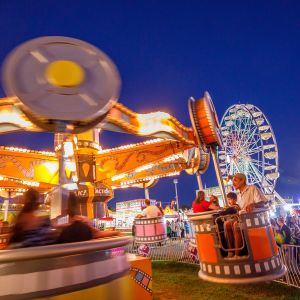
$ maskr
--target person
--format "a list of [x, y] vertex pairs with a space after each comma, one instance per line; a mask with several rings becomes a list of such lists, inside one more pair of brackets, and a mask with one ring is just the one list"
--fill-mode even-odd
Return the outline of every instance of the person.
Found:
[[75, 193], [71, 192], [68, 198], [68, 206], [67, 213], [69, 217], [69, 223], [61, 226], [56, 226], [57, 229], [62, 228], [61, 232], [57, 240], [58, 243], [67, 243], [84, 241], [89, 240], [94, 238], [98, 238], [114, 236], [121, 234], [116, 231], [101, 231], [92, 226], [92, 225], [88, 218], [79, 214], [79, 202], [77, 197]]
[[170, 223], [171, 222], [167, 221], [167, 234], [168, 238], [171, 238], [171, 234], [172, 232], [171, 228]]
[[175, 220], [172, 220], [171, 225], [171, 237], [175, 237], [174, 238], [176, 237], [176, 225], [174, 221]]
[[[260, 208], [265, 206], [268, 202], [268, 201], [262, 192], [254, 185], [247, 185], [246, 178], [245, 174], [241, 173], [236, 173], [233, 178], [232, 182], [234, 187], [239, 193], [237, 196], [237, 200], [236, 202], [241, 210], [249, 213], [253, 211], [254, 208]], [[231, 249], [235, 248], [235, 256], [239, 256], [241, 252], [243, 245], [243, 239], [241, 230], [239, 224], [240, 223], [236, 220], [228, 224], [226, 232], [227, 236], [226, 239], [228, 243], [228, 247]], [[228, 256], [229, 258], [234, 256], [233, 252], [229, 251]]]
[[189, 236], [189, 225], [187, 221], [184, 221], [184, 226], [185, 234], [188, 238]]
[[276, 233], [275, 238], [276, 241], [279, 246], [286, 245], [291, 243], [291, 231], [289, 227], [285, 224], [285, 221], [283, 216], [279, 216], [277, 219], [278, 229]]
[[218, 210], [220, 207], [212, 203], [205, 200], [205, 193], [202, 191], [198, 191], [196, 199], [194, 200], [192, 204], [192, 208], [194, 213], [205, 212], [209, 210]]
[[210, 202], [215, 205], [219, 207], [220, 205], [219, 206], [219, 201], [218, 197], [214, 195], [210, 195]]
[[240, 209], [239, 205], [237, 203], [237, 194], [234, 192], [230, 192], [226, 195], [228, 206], [225, 210], [224, 209], [225, 214], [234, 214], [241, 210]]
[[38, 210], [40, 202], [40, 196], [37, 190], [30, 188], [24, 193], [23, 197], [24, 205], [17, 218], [12, 230], [12, 234], [8, 244], [8, 248], [14, 248], [29, 247], [45, 245], [51, 244], [54, 242], [54, 238], [52, 234], [52, 229], [49, 217], [43, 216], [38, 216]]
[[[235, 218], [233, 216], [232, 218], [228, 218], [224, 223], [224, 234], [228, 249], [232, 249], [236, 246], [234, 244], [235, 242], [235, 236], [239, 234], [239, 228]], [[237, 194], [233, 192], [229, 192], [226, 196], [229, 207], [226, 208], [222, 214], [223, 215], [232, 215], [237, 214], [240, 209], [237, 203]], [[234, 253], [231, 251], [228, 252], [228, 257], [233, 257]]]
[[164, 216], [164, 212], [162, 206], [161, 205], [157, 205], [157, 206], [161, 213], [161, 216]]
[[180, 222], [178, 219], [175, 224], [176, 236], [176, 237], [181, 238], [181, 227]]
[[274, 238], [276, 235], [276, 233], [279, 227], [278, 226], [276, 218], [270, 218], [270, 222], [273, 234], [274, 234]]
[[232, 183], [235, 189], [239, 191], [237, 202], [241, 210], [248, 212], [252, 212], [254, 208], [260, 208], [265, 206], [268, 202], [268, 201], [264, 195], [258, 188], [257, 186], [253, 185], [247, 185], [246, 181], [246, 177], [245, 174], [241, 173], [236, 173], [233, 178]]
[[144, 217], [149, 218], [153, 218], [157, 217], [162, 216], [162, 214], [160, 210], [157, 206], [153, 205], [151, 205], [151, 203], [149, 199], [145, 199], [145, 203], [146, 207], [141, 213], [136, 216], [136, 218], [142, 218]]
[[297, 223], [297, 221], [296, 216], [288, 216], [286, 220], [286, 225], [290, 228], [291, 234], [291, 244], [298, 245], [300, 244], [300, 229]]
[[185, 233], [184, 222], [182, 221], [180, 222], [181, 234], [181, 238], [184, 238], [185, 237]]
[[177, 211], [177, 209], [176, 200], [174, 199], [172, 199], [170, 203], [170, 208], [175, 211]]

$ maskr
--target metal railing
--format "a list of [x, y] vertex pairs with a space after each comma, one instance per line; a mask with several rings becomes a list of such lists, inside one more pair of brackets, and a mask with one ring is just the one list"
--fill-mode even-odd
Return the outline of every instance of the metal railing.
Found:
[[287, 268], [287, 272], [283, 277], [276, 281], [295, 287], [300, 288], [300, 246], [294, 245], [284, 245], [279, 248], [279, 250], [281, 259]]
[[[154, 243], [150, 245], [136, 244], [133, 242], [127, 246], [127, 251], [134, 254], [138, 255], [151, 257], [152, 261], [171, 261], [192, 264], [199, 264], [197, 253], [197, 249], [195, 248], [193, 243], [190, 243], [190, 239], [186, 237], [187, 238], [168, 238], [165, 242], [161, 243]], [[281, 278], [275, 281], [294, 287], [300, 288], [300, 246], [292, 245], [283, 245], [279, 250], [282, 261], [287, 268], [287, 273]]]
[[190, 240], [186, 238], [173, 237], [175, 238], [169, 238], [165, 241], [156, 243], [148, 244], [138, 244], [133, 241], [132, 243], [127, 246], [127, 251], [130, 253], [142, 256], [146, 256], [150, 257], [154, 261], [170, 261], [186, 263], [197, 264], [198, 262], [197, 252], [196, 248], [190, 245]]

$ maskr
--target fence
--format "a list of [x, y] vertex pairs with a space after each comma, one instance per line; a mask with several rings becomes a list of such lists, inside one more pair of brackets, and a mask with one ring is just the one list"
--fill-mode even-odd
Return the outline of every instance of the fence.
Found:
[[198, 263], [198, 258], [196, 252], [196, 248], [189, 245], [189, 239], [171, 238], [163, 242], [158, 243], [154, 243], [147, 245], [142, 245], [134, 243], [134, 242], [128, 246], [128, 252], [133, 254], [145, 256], [149, 256], [154, 261], [173, 261], [187, 263]]
[[300, 288], [300, 246], [292, 245], [284, 245], [278, 250], [280, 250], [280, 254], [282, 261], [285, 265], [287, 268], [287, 272], [284, 277], [276, 281], [295, 287]]
[[[134, 254], [138, 255], [149, 256], [154, 261], [170, 261], [193, 264], [199, 264], [196, 247], [188, 238], [172, 238], [162, 243], [155, 243], [148, 245], [140, 245], [133, 243], [128, 246], [127, 251]], [[290, 245], [285, 245], [279, 249], [281, 258], [283, 262], [287, 268], [287, 273], [280, 279], [275, 281], [295, 287], [300, 289], [300, 246]]]

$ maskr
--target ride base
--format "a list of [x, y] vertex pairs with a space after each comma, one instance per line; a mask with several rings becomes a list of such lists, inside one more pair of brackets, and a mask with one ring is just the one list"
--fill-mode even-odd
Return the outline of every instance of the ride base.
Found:
[[75, 243], [53, 245], [0, 251], [0, 300], [13, 300], [42, 298], [54, 300], [99, 299], [107, 300], [116, 299], [124, 300], [141, 299], [152, 300], [152, 274], [151, 261], [147, 258], [130, 256], [129, 261], [124, 248], [132, 239], [127, 237], [114, 237]]

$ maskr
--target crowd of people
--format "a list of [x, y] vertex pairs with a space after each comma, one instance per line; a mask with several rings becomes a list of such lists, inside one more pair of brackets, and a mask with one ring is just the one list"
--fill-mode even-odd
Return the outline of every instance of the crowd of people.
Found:
[[183, 221], [178, 219], [170, 221], [169, 220], [166, 222], [167, 230], [167, 236], [170, 238], [184, 238], [189, 236], [190, 230], [189, 225], [187, 221]]
[[273, 218], [271, 219], [271, 223], [275, 238], [276, 242], [279, 246], [286, 245], [300, 245], [300, 221], [297, 215], [287, 215], [285, 219], [282, 215], [277, 218]]

